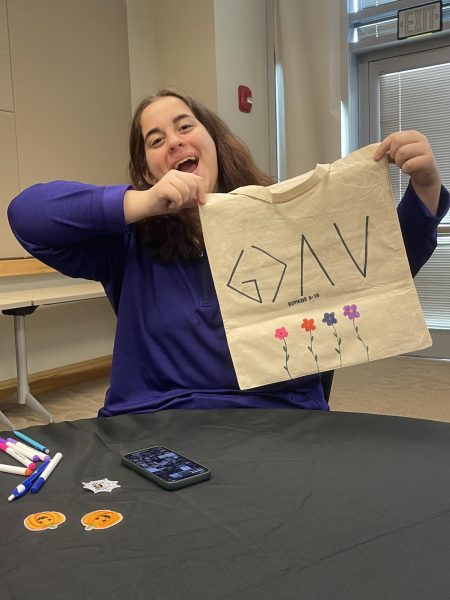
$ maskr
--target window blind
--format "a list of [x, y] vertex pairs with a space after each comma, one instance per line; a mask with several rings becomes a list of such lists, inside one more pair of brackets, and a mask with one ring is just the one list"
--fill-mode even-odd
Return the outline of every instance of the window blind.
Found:
[[433, 255], [414, 280], [428, 327], [433, 329], [446, 330], [450, 330], [450, 237], [444, 236], [438, 237], [438, 245]]
[[[433, 149], [445, 187], [450, 188], [450, 154], [449, 150], [450, 130], [450, 119], [448, 119], [448, 99], [450, 95], [450, 63], [382, 75], [379, 76], [380, 96], [380, 127], [381, 139], [393, 131], [415, 129], [427, 135]], [[440, 329], [450, 329], [450, 234], [450, 214], [446, 215], [438, 232], [438, 246], [434, 254], [415, 279], [416, 288], [418, 292], [427, 322], [429, 327]], [[404, 192], [409, 180], [398, 168], [390, 166], [390, 172], [394, 196], [398, 204]]]
[[[402, 130], [415, 129], [425, 134], [430, 142], [445, 186], [450, 189], [450, 121], [448, 117], [450, 92], [450, 63], [434, 66], [388, 74], [379, 76], [380, 92], [380, 129], [381, 139], [392, 132]], [[399, 202], [409, 181], [408, 177], [395, 167], [391, 167], [391, 179], [396, 200]], [[442, 223], [450, 225], [450, 217], [448, 213]]]
[[395, 4], [394, 0], [350, 0], [349, 2], [350, 8], [350, 12], [355, 12], [363, 10], [369, 8], [383, 5], [388, 4]]

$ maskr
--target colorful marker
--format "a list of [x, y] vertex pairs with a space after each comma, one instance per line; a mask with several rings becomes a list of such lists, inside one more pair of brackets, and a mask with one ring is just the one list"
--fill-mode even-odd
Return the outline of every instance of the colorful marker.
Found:
[[11, 501], [17, 498], [19, 498], [26, 494], [38, 477], [42, 474], [44, 470], [48, 467], [49, 463], [48, 462], [40, 465], [34, 474], [33, 473], [13, 490], [8, 498], [8, 501]]
[[44, 452], [45, 454], [49, 454], [49, 449], [22, 433], [18, 431], [14, 430], [13, 433], [15, 436], [24, 441], [28, 444], [40, 451]]
[[10, 448], [19, 454], [20, 454], [25, 460], [26, 458], [34, 462], [39, 461], [39, 457], [35, 454], [35, 451], [31, 450], [31, 452], [25, 452], [21, 449], [15, 446], [14, 444], [8, 443], [8, 441], [2, 438], [0, 438], [0, 444], [3, 444]]
[[4, 443], [0, 442], [0, 450], [8, 454], [24, 465], [26, 467], [32, 470], [36, 468], [35, 462], [30, 462], [29, 458], [25, 457], [16, 450], [8, 446]]
[[33, 472], [32, 470], [28, 468], [8, 465], [4, 464], [0, 464], [0, 472], [10, 473], [20, 475], [28, 476], [32, 474]]
[[13, 443], [8, 441], [6, 441], [6, 445], [11, 448], [16, 450], [17, 451], [25, 457], [26, 457], [33, 462], [37, 462], [41, 460], [39, 457], [33, 449], [26, 448], [20, 447]]
[[47, 465], [44, 470], [33, 484], [30, 490], [33, 494], [38, 492], [49, 476], [62, 458], [62, 454], [59, 452], [54, 455], [54, 456], [49, 463], [43, 463]]
[[[28, 453], [32, 453], [34, 461], [39, 461], [48, 462], [50, 459], [49, 455], [39, 451], [27, 445], [17, 441], [12, 438], [7, 438], [6, 442], [8, 446], [9, 445], [14, 444], [18, 450], [28, 456]], [[29, 451], [27, 453], [24, 451]]]

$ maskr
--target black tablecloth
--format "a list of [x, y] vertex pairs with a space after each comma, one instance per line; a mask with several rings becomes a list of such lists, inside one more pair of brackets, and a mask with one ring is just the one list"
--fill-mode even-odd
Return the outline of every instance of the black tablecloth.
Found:
[[[21, 477], [1, 473], [0, 526], [1, 533], [0, 590], [1, 600], [142, 599], [171, 599], [420, 600], [448, 600], [450, 596], [450, 479], [449, 474], [450, 424], [392, 417], [293, 410], [174, 411], [70, 422], [30, 428], [25, 432], [64, 457], [40, 492], [8, 503], [6, 498]], [[165, 491], [120, 463], [121, 453], [153, 445], [166, 445], [212, 468], [212, 479], [178, 491]], [[123, 521], [111, 529], [86, 531], [79, 520], [85, 513], [98, 509], [113, 509], [123, 514]], [[57, 529], [30, 533], [22, 522], [29, 513], [49, 510], [65, 513], [67, 521]], [[82, 482], [106, 478], [118, 481], [121, 487], [109, 493], [93, 493], [82, 488]]]

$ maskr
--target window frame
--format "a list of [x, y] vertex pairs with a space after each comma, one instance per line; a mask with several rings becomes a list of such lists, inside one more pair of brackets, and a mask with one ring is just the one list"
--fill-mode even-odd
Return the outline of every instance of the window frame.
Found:
[[[360, 49], [353, 47], [349, 42], [349, 66], [350, 96], [353, 102], [354, 109], [351, 115], [351, 123], [355, 130], [354, 140], [357, 140], [357, 147], [380, 141], [380, 129], [379, 125], [380, 111], [380, 106], [378, 80], [379, 75], [417, 68], [432, 66], [444, 63], [450, 63], [450, 31], [446, 30], [436, 37], [432, 34], [425, 39], [412, 39], [388, 45], [381, 42], [379, 46], [373, 45], [369, 48]], [[450, 359], [450, 331], [445, 329], [436, 329], [430, 328], [433, 340], [433, 347], [413, 354], [428, 358]], [[438, 235], [441, 239], [450, 235], [450, 226], [441, 224], [438, 228]]]

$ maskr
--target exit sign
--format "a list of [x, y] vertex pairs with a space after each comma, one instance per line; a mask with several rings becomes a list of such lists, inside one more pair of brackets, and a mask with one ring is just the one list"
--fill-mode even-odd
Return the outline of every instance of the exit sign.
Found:
[[398, 11], [397, 28], [397, 38], [401, 39], [438, 31], [442, 30], [442, 2], [438, 1]]

